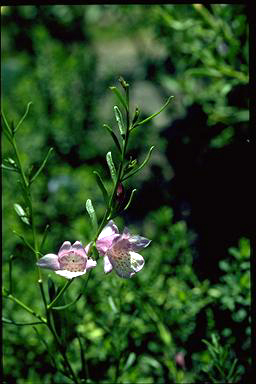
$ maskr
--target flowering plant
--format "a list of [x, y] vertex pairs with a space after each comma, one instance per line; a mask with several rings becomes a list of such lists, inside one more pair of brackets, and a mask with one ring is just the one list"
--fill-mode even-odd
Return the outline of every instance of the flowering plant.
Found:
[[[11, 145], [14, 155], [14, 159], [10, 158], [3, 160], [2, 169], [18, 173], [20, 189], [24, 200], [23, 205], [15, 203], [14, 208], [19, 217], [32, 232], [32, 242], [23, 234], [15, 233], [35, 256], [35, 263], [38, 267], [38, 284], [44, 308], [44, 314], [36, 312], [13, 294], [12, 277], [12, 265], [13, 257], [10, 258], [9, 268], [9, 289], [3, 286], [3, 297], [14, 302], [26, 311], [37, 320], [21, 325], [45, 325], [52, 335], [57, 349], [62, 357], [62, 365], [57, 365], [55, 356], [53, 359], [55, 367], [60, 373], [67, 377], [75, 383], [79, 383], [80, 379], [69, 359], [67, 352], [68, 346], [58, 333], [59, 321], [56, 311], [60, 314], [78, 301], [83, 295], [89, 280], [91, 270], [96, 267], [99, 256], [103, 257], [105, 274], [114, 270], [120, 278], [131, 278], [144, 267], [144, 258], [137, 252], [148, 246], [151, 242], [147, 238], [137, 235], [132, 235], [126, 227], [121, 234], [113, 220], [117, 216], [128, 209], [137, 190], [133, 189], [129, 197], [125, 200], [124, 187], [124, 182], [141, 170], [147, 163], [154, 148], [150, 148], [144, 161], [139, 165], [136, 159], [127, 159], [127, 149], [130, 136], [134, 129], [144, 125], [160, 113], [169, 104], [171, 96], [160, 110], [143, 120], [139, 120], [140, 111], [137, 106], [132, 117], [130, 110], [129, 95], [129, 84], [121, 77], [119, 81], [124, 92], [124, 96], [117, 87], [109, 87], [125, 111], [125, 120], [118, 106], [114, 105], [114, 112], [118, 128], [118, 134], [109, 126], [104, 123], [104, 127], [111, 136], [119, 154], [118, 162], [114, 162], [111, 151], [106, 154], [106, 161], [112, 181], [112, 190], [108, 191], [98, 171], [94, 172], [98, 186], [102, 193], [105, 203], [105, 213], [99, 222], [92, 200], [87, 198], [86, 207], [95, 233], [88, 245], [84, 247], [81, 241], [74, 242], [64, 241], [57, 254], [51, 253], [42, 255], [42, 248], [49, 231], [49, 225], [46, 226], [39, 245], [38, 232], [33, 206], [31, 186], [43, 171], [53, 150], [50, 148], [40, 166], [34, 173], [25, 171], [22, 160], [16, 140], [17, 132], [28, 115], [31, 103], [28, 104], [25, 114], [17, 125], [8, 122], [3, 112], [3, 132]], [[76, 277], [80, 277], [86, 274], [87, 275], [82, 289], [77, 298], [71, 303], [63, 305], [58, 305], [69, 287]], [[48, 287], [50, 302], [46, 299], [44, 284], [44, 276], [40, 268], [53, 270], [56, 274], [68, 279], [61, 289], [56, 290], [52, 279], [48, 279]], [[118, 380], [119, 362], [114, 380]], [[8, 324], [13, 322], [9, 319], [4, 319]], [[83, 364], [84, 355], [81, 351], [81, 359]], [[36, 326], [35, 331], [39, 335]]]

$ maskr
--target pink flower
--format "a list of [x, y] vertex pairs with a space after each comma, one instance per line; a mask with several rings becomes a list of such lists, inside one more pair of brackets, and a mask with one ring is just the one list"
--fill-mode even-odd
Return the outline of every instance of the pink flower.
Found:
[[113, 268], [120, 277], [129, 278], [133, 276], [143, 268], [144, 264], [144, 258], [136, 252], [148, 246], [152, 241], [138, 235], [132, 236], [126, 228], [122, 234], [120, 235], [117, 227], [112, 220], [105, 226], [105, 227], [100, 234], [96, 243], [96, 247], [100, 255], [104, 256], [104, 269], [105, 273], [111, 272]]
[[42, 268], [52, 269], [58, 274], [66, 278], [71, 279], [78, 276], [85, 274], [87, 270], [96, 267], [97, 262], [89, 258], [88, 260], [87, 254], [80, 241], [76, 241], [72, 246], [69, 241], [65, 241], [59, 250], [58, 255], [54, 254], [48, 254], [44, 256], [38, 260], [37, 265]]

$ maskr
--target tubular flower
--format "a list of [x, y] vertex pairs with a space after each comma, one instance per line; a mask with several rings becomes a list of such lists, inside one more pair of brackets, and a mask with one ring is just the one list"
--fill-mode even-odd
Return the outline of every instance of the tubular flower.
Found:
[[96, 243], [96, 247], [100, 255], [104, 257], [104, 269], [105, 273], [111, 272], [113, 268], [120, 277], [129, 278], [133, 276], [143, 268], [144, 264], [144, 258], [136, 252], [148, 246], [152, 241], [137, 235], [131, 235], [126, 227], [122, 234], [120, 235], [117, 227], [112, 220], [105, 226], [105, 227], [100, 234]]
[[90, 258], [88, 259], [86, 250], [82, 246], [81, 242], [77, 241], [72, 245], [69, 241], [65, 241], [60, 248], [58, 254], [48, 254], [39, 259], [37, 263], [38, 267], [54, 270], [57, 274], [69, 279], [85, 274], [87, 270], [96, 267], [97, 262]]

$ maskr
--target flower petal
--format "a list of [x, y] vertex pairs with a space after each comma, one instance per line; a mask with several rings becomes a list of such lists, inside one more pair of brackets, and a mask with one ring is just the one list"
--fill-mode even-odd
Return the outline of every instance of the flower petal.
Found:
[[90, 258], [87, 260], [86, 266], [86, 270], [88, 270], [92, 268], [96, 267], [97, 263], [96, 261]]
[[138, 235], [134, 235], [136, 236], [130, 236], [128, 240], [130, 244], [130, 249], [133, 251], [138, 251], [142, 249], [143, 248], [147, 247], [151, 242], [152, 241], [148, 239], [140, 236]]
[[88, 245], [87, 244], [85, 248], [84, 248], [86, 255], [88, 254], [90, 247], [92, 242], [91, 241]]
[[145, 262], [143, 257], [139, 254], [135, 252], [130, 251], [129, 253], [130, 253], [131, 268], [132, 268], [134, 272], [139, 272], [143, 267]]
[[117, 239], [121, 238], [121, 235], [117, 234], [114, 234], [96, 241], [96, 247], [98, 251], [101, 255], [104, 255], [106, 252], [113, 244]]
[[104, 272], [107, 273], [111, 272], [113, 268], [112, 264], [111, 264], [109, 259], [108, 256], [104, 256]]
[[71, 247], [71, 243], [69, 241], [65, 241], [60, 248], [58, 254], [59, 257], [61, 257], [69, 251]]
[[58, 256], [54, 254], [48, 254], [40, 258], [36, 264], [38, 266], [42, 268], [45, 268], [55, 270], [55, 271], [60, 269], [60, 265], [58, 260]]
[[84, 248], [83, 247], [81, 242], [80, 241], [76, 241], [72, 246], [70, 250], [80, 255], [81, 257], [86, 258], [87, 256]]
[[106, 226], [104, 227], [99, 236], [98, 239], [99, 240], [105, 237], [108, 237], [119, 233], [117, 226], [114, 224], [113, 220], [110, 220]]
[[80, 272], [73, 272], [65, 270], [59, 270], [55, 272], [55, 273], [68, 279], [72, 279], [72, 278], [80, 276], [85, 274], [86, 272], [86, 268], [84, 271]]
[[116, 272], [119, 276], [125, 278], [129, 278], [133, 276], [134, 274], [142, 269], [144, 265], [144, 258], [140, 255], [136, 253], [131, 251], [127, 251], [126, 249], [120, 249], [116, 246], [114, 247], [108, 251], [107, 255], [109, 259], [109, 260]]

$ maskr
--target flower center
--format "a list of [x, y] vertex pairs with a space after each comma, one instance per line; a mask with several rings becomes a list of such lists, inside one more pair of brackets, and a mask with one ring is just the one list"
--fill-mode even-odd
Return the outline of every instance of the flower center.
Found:
[[64, 255], [63, 255], [59, 261], [60, 263], [60, 267], [62, 270], [66, 270], [72, 272], [77, 272], [84, 271], [84, 270], [86, 267], [86, 258], [85, 258], [77, 253], [71, 251]]
[[131, 263], [131, 256], [128, 247], [122, 246], [124, 247], [119, 246], [122, 244], [116, 244], [105, 254], [108, 256], [111, 263], [115, 269], [118, 274], [123, 277], [129, 277], [131, 270], [132, 272]]

